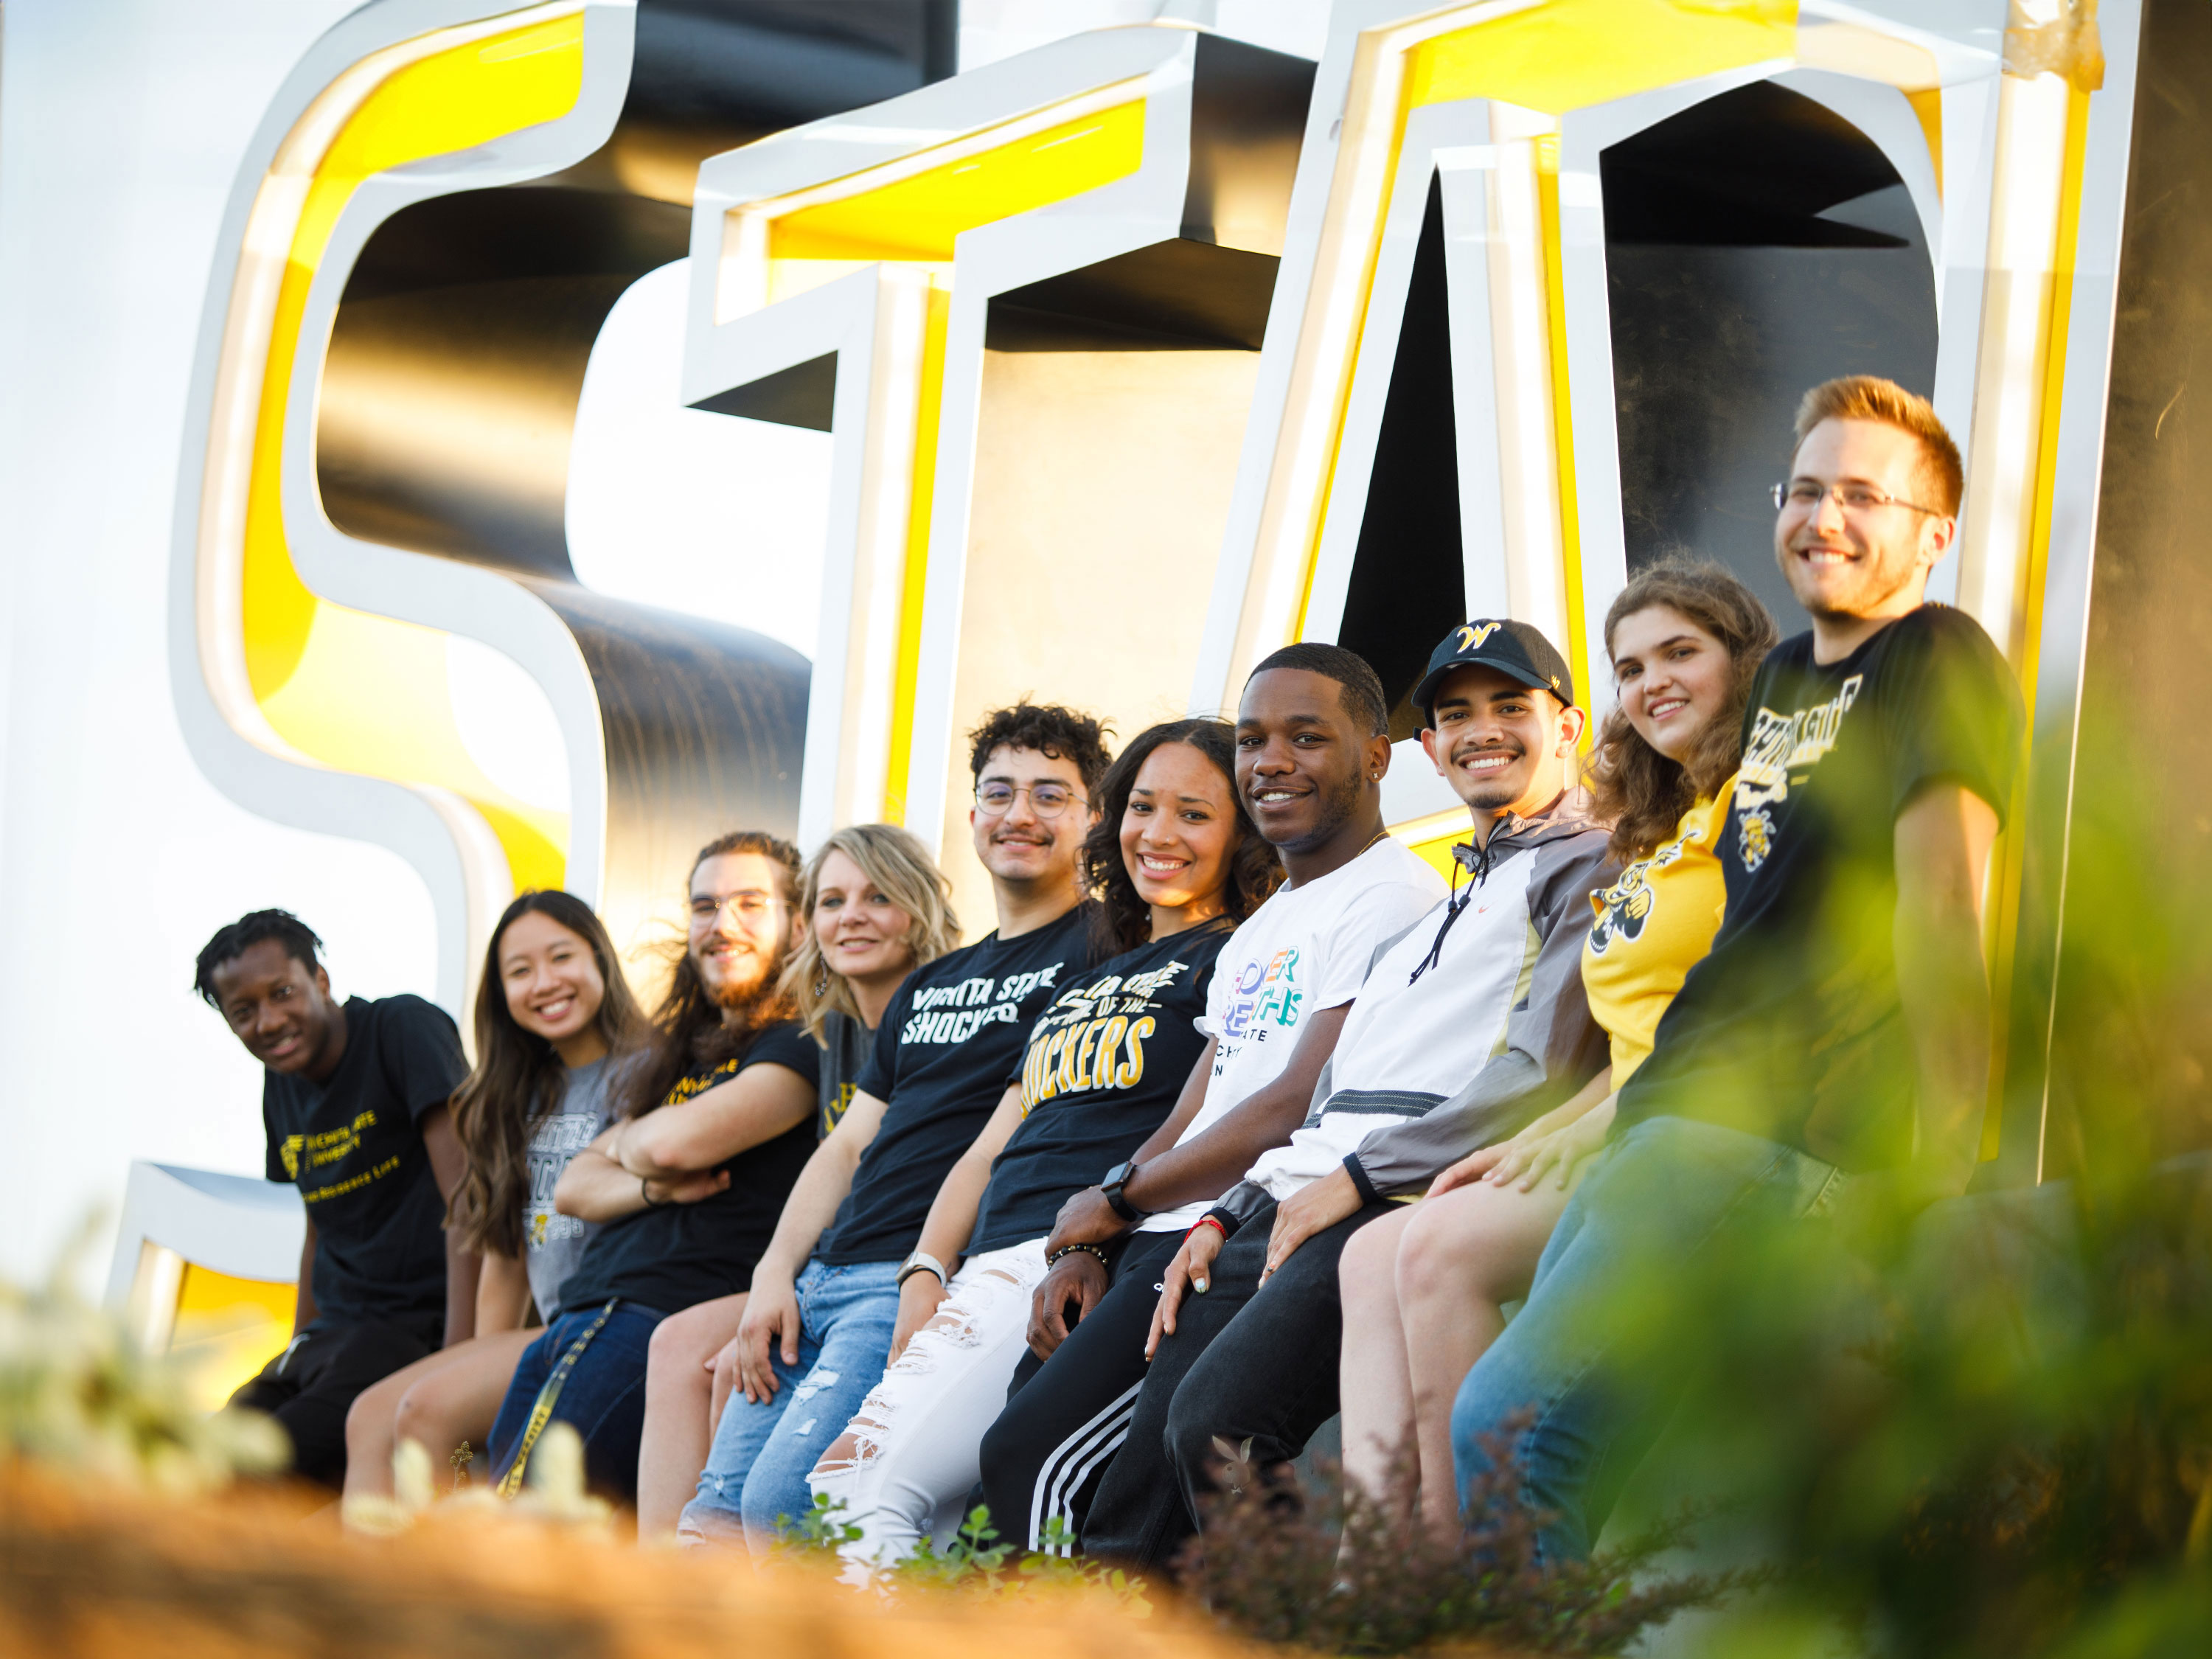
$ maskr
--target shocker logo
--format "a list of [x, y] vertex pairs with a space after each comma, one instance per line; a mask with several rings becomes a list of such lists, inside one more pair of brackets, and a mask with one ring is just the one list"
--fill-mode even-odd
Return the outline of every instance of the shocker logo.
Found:
[[1741, 860], [1747, 872], [1757, 872], [1772, 851], [1773, 824], [1769, 809], [1763, 805], [1745, 814], [1741, 821], [1739, 849]]
[[1477, 626], [1473, 624], [1462, 625], [1458, 630], [1457, 652], [1464, 653], [1479, 648], [1502, 625], [1496, 622], [1488, 622]]
[[1593, 925], [1589, 945], [1592, 954], [1603, 955], [1616, 938], [1632, 942], [1640, 938], [1654, 904], [1654, 896], [1639, 867], [1625, 873], [1623, 879], [1601, 896], [1604, 908]]

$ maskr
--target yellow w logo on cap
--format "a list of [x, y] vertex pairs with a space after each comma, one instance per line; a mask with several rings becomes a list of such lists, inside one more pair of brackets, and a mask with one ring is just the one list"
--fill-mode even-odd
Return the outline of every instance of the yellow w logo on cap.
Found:
[[1462, 625], [1458, 631], [1457, 651], [1462, 653], [1478, 648], [1502, 625], [1498, 622], [1488, 622], [1477, 626], [1473, 624]]

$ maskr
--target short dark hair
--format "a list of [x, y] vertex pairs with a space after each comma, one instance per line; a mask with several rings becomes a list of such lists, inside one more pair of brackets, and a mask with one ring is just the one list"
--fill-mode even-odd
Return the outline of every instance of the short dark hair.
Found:
[[218, 930], [198, 954], [193, 989], [211, 1007], [220, 1009], [220, 1001], [214, 986], [214, 975], [218, 968], [236, 959], [254, 945], [272, 939], [282, 945], [289, 956], [312, 971], [321, 966], [319, 953], [324, 944], [316, 933], [291, 913], [278, 908], [253, 911]]
[[1260, 662], [1252, 672], [1253, 676], [1274, 669], [1292, 669], [1317, 673], [1339, 684], [1340, 706], [1367, 736], [1382, 735], [1389, 730], [1389, 708], [1384, 690], [1376, 671], [1363, 658], [1343, 647], [1304, 641], [1281, 647]]
[[991, 712], [969, 734], [972, 776], [978, 780], [991, 754], [1000, 746], [1030, 749], [1052, 758], [1069, 760], [1076, 766], [1087, 791], [1095, 790], [1113, 759], [1106, 741], [1112, 729], [1092, 716], [1058, 705], [1035, 705], [1025, 698], [1014, 705]]

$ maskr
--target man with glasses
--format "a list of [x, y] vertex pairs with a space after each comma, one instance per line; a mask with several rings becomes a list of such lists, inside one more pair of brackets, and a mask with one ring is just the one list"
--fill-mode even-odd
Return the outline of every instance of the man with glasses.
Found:
[[917, 1250], [927, 1211], [947, 1173], [988, 1121], [1019, 1064], [1031, 1022], [1091, 957], [1076, 856], [1092, 821], [1089, 798], [1111, 759], [1097, 720], [1064, 708], [1022, 704], [991, 714], [969, 737], [975, 798], [969, 817], [975, 853], [991, 876], [998, 927], [983, 939], [915, 969], [891, 999], [848, 1111], [807, 1164], [754, 1275], [738, 1336], [739, 1388], [722, 1416], [708, 1464], [679, 1528], [686, 1537], [744, 1537], [765, 1550], [783, 1518], [803, 1516], [813, 1504], [808, 1480], [817, 1460], [831, 1450], [886, 1367], [904, 1276], [922, 1272], [945, 1280], [950, 1268]]
[[1624, 1476], [1651, 1442], [1695, 1363], [1694, 1322], [1653, 1315], [1622, 1321], [1630, 1303], [1677, 1285], [1710, 1245], [1741, 1251], [1747, 1228], [1835, 1210], [1852, 1233], [1963, 1192], [1975, 1164], [1989, 1075], [1991, 1003], [1981, 945], [1984, 884], [1991, 844], [2011, 797], [2022, 729], [2021, 699], [2005, 661], [1971, 617], [1923, 599], [1929, 573], [1954, 541], [1963, 473], [1957, 449], [1927, 403], [1887, 380], [1854, 376], [1815, 386], [1801, 404], [1790, 475], [1777, 489], [1776, 557], [1814, 627], [1776, 647], [1759, 669], [1747, 708], [1743, 756], [1719, 850], [1727, 889], [1723, 925], [1658, 1025], [1653, 1054], [1620, 1093], [1612, 1144], [1597, 1159], [1558, 1224], [1523, 1310], [1462, 1385], [1451, 1425], [1461, 1493], [1488, 1463], [1486, 1443], [1531, 1407], [1517, 1431], [1522, 1502], [1542, 1516], [1541, 1552], [1550, 1561], [1587, 1555]]

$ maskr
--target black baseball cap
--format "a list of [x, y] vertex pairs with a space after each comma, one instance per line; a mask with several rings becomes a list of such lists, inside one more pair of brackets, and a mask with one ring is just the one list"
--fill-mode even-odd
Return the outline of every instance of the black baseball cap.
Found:
[[1453, 629], [1431, 652], [1425, 676], [1414, 690], [1412, 700], [1430, 726], [1434, 725], [1433, 700], [1445, 677], [1462, 665], [1490, 666], [1531, 688], [1551, 691], [1565, 705], [1576, 702], [1571, 670], [1541, 630], [1526, 623], [1504, 619], [1475, 618]]

